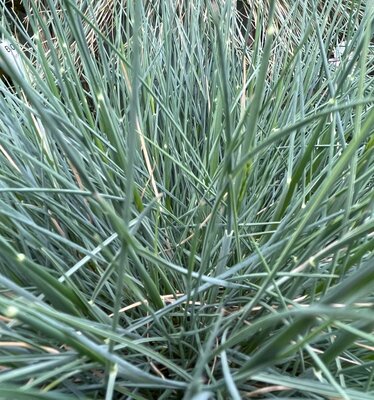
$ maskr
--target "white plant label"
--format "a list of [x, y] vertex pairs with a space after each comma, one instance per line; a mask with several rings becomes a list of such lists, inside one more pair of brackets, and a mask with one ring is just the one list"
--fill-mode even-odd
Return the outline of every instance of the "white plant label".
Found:
[[0, 58], [3, 63], [5, 63], [4, 60], [6, 60], [13, 70], [15, 70], [20, 73], [24, 72], [22, 60], [16, 49], [14, 45], [7, 40], [0, 39]]

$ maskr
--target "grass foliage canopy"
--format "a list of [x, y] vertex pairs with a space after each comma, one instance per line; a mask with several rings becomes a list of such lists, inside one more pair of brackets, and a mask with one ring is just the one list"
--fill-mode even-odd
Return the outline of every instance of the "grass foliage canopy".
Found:
[[[372, 48], [374, 0], [327, 0], [263, 1], [81, 0], [25, 0], [21, 3], [1, 1], [1, 36], [15, 47], [23, 62], [22, 71], [3, 57], [0, 95], [0, 397], [6, 399], [243, 399], [374, 399], [373, 231], [374, 121], [373, 53]], [[338, 44], [344, 51], [333, 55]]]

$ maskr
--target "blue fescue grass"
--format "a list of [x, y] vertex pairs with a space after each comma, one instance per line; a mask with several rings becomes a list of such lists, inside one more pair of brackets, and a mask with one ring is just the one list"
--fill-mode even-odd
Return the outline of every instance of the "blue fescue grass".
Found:
[[[15, 45], [23, 60], [24, 72], [19, 74], [3, 59], [0, 110], [0, 332], [0, 391], [8, 398], [203, 399], [247, 398], [368, 399], [373, 398], [373, 230], [373, 54], [371, 48], [373, 10], [371, 3], [330, 1], [269, 2], [267, 8], [254, 0], [241, 18], [234, 2], [217, 1], [175, 2], [164, 0], [137, 2], [48, 0], [24, 2], [27, 21], [13, 21], [4, 7], [2, 36]], [[347, 44], [339, 62], [332, 60], [335, 47], [344, 40]]]

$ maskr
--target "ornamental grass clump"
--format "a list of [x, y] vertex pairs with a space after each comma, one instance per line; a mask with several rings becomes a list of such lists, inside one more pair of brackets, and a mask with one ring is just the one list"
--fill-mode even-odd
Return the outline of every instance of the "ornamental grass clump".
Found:
[[[24, 0], [21, 17], [8, 5], [1, 10], [1, 39], [13, 45], [22, 69], [1, 57], [3, 76], [0, 85], [0, 397], [16, 399], [278, 399], [372, 399], [374, 395], [373, 345], [374, 156], [373, 63], [372, 47], [374, 3], [338, 0], [281, 2], [270, 0], [265, 11], [255, 2], [201, 1], [118, 1]], [[338, 44], [346, 42], [338, 63], [330, 61]]]

